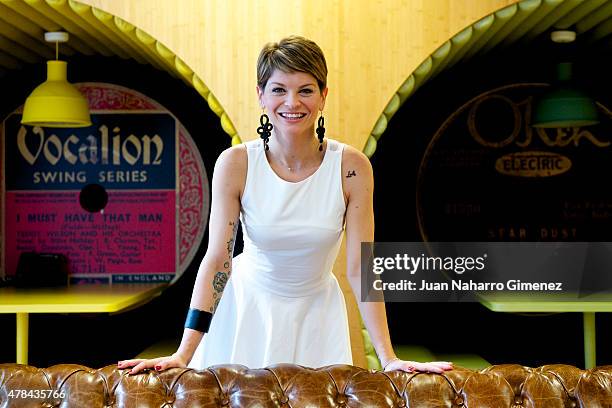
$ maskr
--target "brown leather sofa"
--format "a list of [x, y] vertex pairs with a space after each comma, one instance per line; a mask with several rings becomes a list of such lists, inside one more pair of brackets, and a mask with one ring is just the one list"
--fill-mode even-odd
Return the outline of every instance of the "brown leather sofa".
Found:
[[478, 407], [509, 408], [548, 407], [553, 408], [569, 407], [612, 408], [612, 365], [585, 371], [569, 365], [547, 365], [535, 369], [517, 365], [502, 365], [492, 366], [478, 372], [459, 368], [441, 375], [420, 373], [412, 374], [400, 372], [385, 373], [343, 365], [312, 369], [287, 364], [271, 366], [265, 369], [250, 369], [237, 365], [216, 366], [207, 370], [173, 369], [161, 372], [151, 371], [131, 376], [111, 365], [98, 370], [78, 365], [57, 365], [44, 369], [14, 364], [0, 364], [0, 407], [109, 407], [190, 407], [440, 407], [467, 408]]

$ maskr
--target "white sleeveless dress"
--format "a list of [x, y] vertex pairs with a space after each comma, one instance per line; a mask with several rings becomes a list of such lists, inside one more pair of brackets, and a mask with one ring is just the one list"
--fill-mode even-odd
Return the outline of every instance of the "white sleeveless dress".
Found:
[[279, 363], [291, 363], [311, 367], [319, 367], [334, 364], [352, 364], [348, 321], [345, 300], [332, 270], [342, 239], [345, 209], [341, 173], [343, 144], [329, 139], [322, 163], [316, 172], [301, 182], [289, 182], [282, 179], [273, 171], [266, 157], [260, 140], [247, 142], [248, 166], [245, 189], [242, 199], [241, 218], [244, 241], [244, 252], [233, 259], [232, 272], [211, 323], [210, 329], [199, 345], [188, 367], [200, 369], [219, 364], [240, 364], [253, 368], [260, 368]]

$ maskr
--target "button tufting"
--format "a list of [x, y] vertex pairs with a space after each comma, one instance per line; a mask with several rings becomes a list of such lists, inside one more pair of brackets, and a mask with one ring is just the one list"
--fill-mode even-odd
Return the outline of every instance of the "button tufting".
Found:
[[399, 408], [403, 408], [407, 405], [406, 404], [404, 400], [400, 400], [397, 405], [398, 405]]
[[280, 400], [281, 403], [283, 404], [287, 404], [289, 400], [287, 396], [285, 395], [283, 395]]
[[515, 397], [515, 399], [514, 403], [517, 405], [522, 405], [523, 403], [523, 399], [520, 397]]
[[454, 403], [455, 405], [460, 406], [464, 404], [464, 402], [463, 398], [458, 396], [458, 397], [455, 398]]
[[223, 397], [223, 399], [221, 401], [221, 405], [226, 406], [224, 405], [229, 405], [229, 399], [227, 397]]
[[336, 398], [336, 402], [339, 404], [346, 404], [347, 400], [346, 396], [344, 395], [339, 394]]

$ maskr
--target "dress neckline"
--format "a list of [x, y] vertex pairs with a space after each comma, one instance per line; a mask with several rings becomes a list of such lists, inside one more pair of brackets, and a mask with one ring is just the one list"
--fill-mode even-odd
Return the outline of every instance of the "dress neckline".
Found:
[[261, 149], [266, 166], [268, 169], [274, 176], [276, 178], [282, 182], [292, 185], [298, 185], [303, 183], [311, 179], [319, 172], [326, 162], [328, 158], [330, 149], [330, 144], [331, 140], [327, 139], [326, 147], [324, 155], [322, 160], [320, 164], [316, 170], [311, 174], [305, 178], [301, 180], [297, 181], [289, 181], [284, 179], [277, 174], [272, 167], [265, 153], [265, 150]]

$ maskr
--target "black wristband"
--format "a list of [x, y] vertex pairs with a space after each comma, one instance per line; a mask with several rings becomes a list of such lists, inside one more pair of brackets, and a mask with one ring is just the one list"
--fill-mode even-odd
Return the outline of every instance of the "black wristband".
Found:
[[184, 327], [206, 333], [210, 326], [211, 321], [213, 314], [209, 312], [204, 311], [192, 308], [190, 308], [188, 312]]

